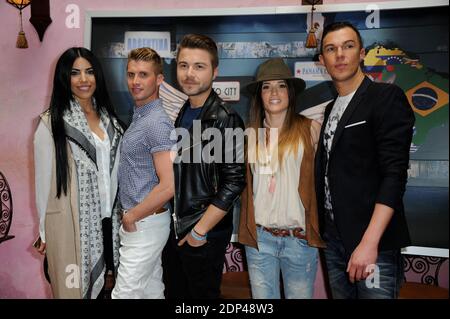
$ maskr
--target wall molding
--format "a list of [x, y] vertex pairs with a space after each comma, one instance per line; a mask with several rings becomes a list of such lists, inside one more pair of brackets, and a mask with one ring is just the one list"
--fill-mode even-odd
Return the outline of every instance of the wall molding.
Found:
[[[148, 9], [138, 10], [89, 10], [85, 11], [84, 47], [91, 49], [92, 18], [137, 17], [181, 17], [204, 16], [228, 16], [251, 15], [265, 15], [288, 14], [305, 14], [311, 11], [310, 6], [300, 6], [247, 7], [237, 8], [217, 8], [195, 9], [184, 8], [182, 9], [162, 9], [152, 10]], [[402, 9], [423, 8], [430, 7], [449, 6], [448, 0], [433, 0], [429, 1], [417, 0], [400, 0], [398, 1], [389, 1], [374, 3], [361, 2], [363, 3], [331, 4], [320, 5], [316, 7], [316, 13], [336, 12], [366, 11], [367, 7], [373, 9], [374, 4], [381, 10]]]
[[413, 246], [409, 246], [402, 249], [402, 254], [411, 255], [417, 255], [435, 257], [445, 258], [449, 258], [449, 249], [440, 248], [426, 247]]

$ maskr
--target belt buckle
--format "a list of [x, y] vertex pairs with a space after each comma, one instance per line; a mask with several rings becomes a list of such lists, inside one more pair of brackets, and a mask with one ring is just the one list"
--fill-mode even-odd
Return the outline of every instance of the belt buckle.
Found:
[[304, 230], [301, 228], [297, 229], [296, 229], [293, 231], [294, 237], [301, 239], [305, 239], [306, 237], [304, 233]]
[[283, 237], [289, 236], [290, 234], [289, 230], [285, 229], [280, 229], [279, 232], [280, 232], [280, 236]]

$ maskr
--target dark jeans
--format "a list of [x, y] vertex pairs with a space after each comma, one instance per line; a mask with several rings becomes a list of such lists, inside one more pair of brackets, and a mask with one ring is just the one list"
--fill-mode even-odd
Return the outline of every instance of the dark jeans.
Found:
[[181, 248], [177, 244], [182, 238], [176, 239], [173, 230], [172, 230], [163, 253], [163, 260], [164, 278], [166, 289], [166, 297], [169, 299], [185, 299], [189, 298], [202, 299], [216, 299], [220, 297], [220, 288], [225, 258], [226, 248], [230, 241], [231, 235], [231, 230], [213, 234], [208, 234], [207, 243], [199, 247], [192, 247], [186, 242]]
[[329, 281], [330, 286], [333, 299], [394, 299], [398, 297], [399, 291], [404, 278], [403, 263], [403, 258], [399, 249], [383, 251], [379, 252], [376, 263], [375, 272], [366, 279], [352, 283], [349, 280], [348, 274], [346, 270], [352, 252], [345, 249], [340, 238], [325, 233], [324, 238], [328, 247], [324, 250]]

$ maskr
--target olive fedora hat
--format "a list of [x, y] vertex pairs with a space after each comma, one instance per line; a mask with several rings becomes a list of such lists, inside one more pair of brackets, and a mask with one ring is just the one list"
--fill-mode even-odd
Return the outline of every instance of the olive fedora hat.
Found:
[[288, 66], [282, 58], [271, 58], [263, 63], [259, 66], [255, 81], [251, 82], [246, 85], [246, 90], [253, 95], [255, 94], [258, 86], [262, 81], [279, 80], [284, 80], [293, 82], [295, 89], [297, 95], [305, 89], [305, 81], [299, 78], [294, 77], [291, 72]]

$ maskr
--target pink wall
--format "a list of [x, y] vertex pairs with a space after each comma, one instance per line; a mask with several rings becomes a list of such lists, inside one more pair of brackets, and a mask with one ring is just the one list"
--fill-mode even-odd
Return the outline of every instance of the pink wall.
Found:
[[[47, 30], [43, 42], [39, 42], [38, 36], [29, 22], [30, 8], [26, 8], [23, 13], [24, 23], [24, 30], [27, 36], [29, 48], [25, 50], [14, 48], [19, 26], [18, 11], [4, 1], [0, 1], [0, 19], [2, 23], [0, 30], [0, 49], [2, 57], [0, 64], [0, 73], [2, 77], [2, 84], [0, 88], [0, 170], [8, 180], [12, 192], [14, 209], [13, 221], [9, 234], [16, 237], [0, 244], [0, 298], [51, 298], [51, 292], [42, 274], [42, 258], [30, 248], [38, 231], [34, 198], [32, 154], [32, 136], [37, 123], [37, 117], [46, 107], [49, 101], [51, 79], [56, 58], [67, 48], [75, 45], [82, 46], [84, 31], [84, 10], [91, 10], [182, 9], [224, 7], [288, 6], [298, 5], [301, 0], [236, 0], [218, 1], [196, 0], [187, 1], [175, 0], [158, 1], [154, 0], [112, 0], [108, 1], [68, 0], [50, 1], [53, 22]], [[81, 10], [81, 23], [79, 29], [69, 29], [65, 27], [66, 5], [76, 3]], [[344, 0], [325, 0], [325, 3], [369, 2], [369, 0], [348, 1]], [[324, 287], [319, 276], [318, 285]]]

